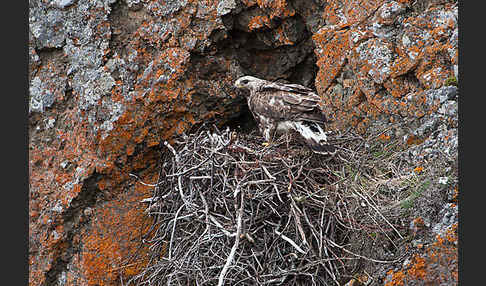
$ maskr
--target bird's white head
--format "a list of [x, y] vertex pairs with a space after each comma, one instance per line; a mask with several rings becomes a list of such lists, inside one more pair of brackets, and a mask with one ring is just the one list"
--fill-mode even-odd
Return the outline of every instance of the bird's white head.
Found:
[[265, 80], [260, 79], [252, 76], [243, 76], [236, 80], [234, 86], [237, 88], [245, 89], [249, 91], [256, 91], [261, 85], [265, 83]]

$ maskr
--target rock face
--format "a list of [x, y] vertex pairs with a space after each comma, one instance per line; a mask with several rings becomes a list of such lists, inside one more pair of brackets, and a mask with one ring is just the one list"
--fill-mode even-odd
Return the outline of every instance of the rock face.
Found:
[[[140, 0], [50, 1], [30, 0], [29, 5], [29, 213], [29, 285], [117, 285], [139, 272], [146, 262], [143, 258], [146, 249], [139, 247], [140, 235], [151, 227], [139, 202], [148, 195], [151, 187], [135, 183], [132, 174], [151, 184], [157, 181], [161, 143], [206, 122], [246, 125], [248, 118], [245, 103], [232, 86], [237, 77], [249, 74], [269, 80], [285, 79], [315, 88], [321, 97], [325, 114], [334, 121], [332, 129], [354, 128], [363, 134], [405, 120], [430, 124], [431, 131], [390, 130], [388, 135], [402, 137], [410, 142], [425, 141], [438, 125], [431, 115], [453, 113], [456, 93], [447, 83], [457, 77], [458, 53], [457, 1], [398, 1], [244, 0]], [[453, 137], [432, 136], [433, 145]]]
[[352, 1], [354, 5], [343, 5], [338, 1], [330, 1], [324, 12], [328, 24], [319, 29], [313, 36], [316, 47], [317, 63], [319, 70], [316, 79], [316, 87], [319, 93], [323, 97], [328, 115], [336, 121], [336, 126], [340, 128], [351, 125], [364, 132], [372, 125], [389, 123], [408, 117], [421, 117], [427, 113], [435, 111], [436, 105], [427, 106], [419, 101], [411, 105], [406, 98], [421, 98], [423, 90], [439, 88], [444, 85], [448, 78], [454, 76], [457, 69], [457, 5], [452, 3], [437, 4], [430, 1], [428, 8], [416, 7], [408, 1]]

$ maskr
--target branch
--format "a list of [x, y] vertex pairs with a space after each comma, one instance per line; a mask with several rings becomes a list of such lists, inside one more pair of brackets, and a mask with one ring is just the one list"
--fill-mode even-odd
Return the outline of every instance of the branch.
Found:
[[240, 192], [241, 203], [240, 201], [240, 207], [238, 212], [237, 223], [237, 230], [236, 235], [235, 242], [228, 257], [224, 266], [220, 274], [218, 281], [218, 286], [222, 286], [224, 281], [225, 276], [234, 258], [234, 256], [239, 244], [242, 226], [242, 220], [244, 201], [244, 192], [242, 189]]

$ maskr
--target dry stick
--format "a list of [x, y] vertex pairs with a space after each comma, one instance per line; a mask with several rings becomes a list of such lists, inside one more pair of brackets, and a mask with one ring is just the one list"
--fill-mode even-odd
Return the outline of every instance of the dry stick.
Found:
[[282, 199], [281, 198], [278, 188], [275, 183], [274, 185], [273, 183], [273, 186], [276, 192], [277, 196], [277, 197], [281, 203], [284, 203]]
[[172, 254], [172, 247], [173, 239], [177, 222], [179, 212], [181, 211], [184, 206], [185, 205], [181, 205], [179, 209], [177, 211], [174, 218], [173, 226], [172, 230], [171, 237], [169, 245], [169, 260], [171, 260]]
[[291, 244], [296, 250], [302, 254], [306, 255], [306, 252], [296, 244], [293, 240], [286, 236], [281, 232], [280, 232], [276, 229], [273, 231], [283, 239]]
[[232, 248], [224, 266], [219, 276], [218, 282], [218, 286], [222, 286], [223, 285], [225, 276], [234, 258], [234, 256], [239, 244], [240, 236], [242, 229], [242, 218], [243, 214], [244, 198], [244, 190], [240, 190], [240, 200], [241, 200], [237, 218], [237, 228], [235, 240], [234, 244]]
[[264, 183], [272, 182], [275, 180], [273, 179], [264, 179], [260, 180], [248, 181], [242, 184], [241, 186], [243, 187], [249, 185], [258, 185]]
[[235, 236], [236, 235], [235, 233], [231, 233], [224, 229], [224, 227], [211, 215], [209, 215], [209, 219], [223, 232], [226, 236], [231, 237]]
[[[329, 258], [329, 254], [328, 251], [335, 257], [337, 261], [339, 261], [344, 268], [345, 265], [341, 258], [336, 255], [332, 250], [333, 249], [325, 247], [324, 249], [327, 257], [328, 256]], [[327, 234], [331, 225], [331, 220], [328, 220], [328, 223], [326, 227], [325, 233]], [[339, 273], [336, 266], [334, 266], [337, 272]], [[328, 240], [327, 236], [326, 238], [325, 236], [326, 241]]]
[[266, 167], [262, 164], [261, 166], [265, 173], [270, 179], [275, 180], [276, 178], [272, 175], [270, 173]]
[[[211, 155], [210, 154], [211, 162], [211, 168], [210, 183], [210, 187], [211, 193], [213, 190], [213, 186], [214, 170], [214, 155], [216, 151], [212, 150], [213, 151]], [[211, 147], [213, 147], [213, 144], [211, 144]], [[211, 143], [213, 143], [212, 141]]]
[[310, 247], [310, 245], [307, 240], [304, 232], [300, 218], [301, 215], [298, 213], [301, 213], [300, 209], [297, 206], [294, 200], [291, 195], [291, 209], [294, 215], [295, 221], [299, 232], [304, 244]]
[[263, 270], [263, 268], [256, 255], [253, 249], [251, 249], [252, 255], [253, 259], [254, 258], [261, 270]]
[[206, 227], [203, 233], [204, 234], [201, 234], [200, 238], [204, 236], [209, 229], [209, 217], [208, 219], [209, 213], [209, 207], [205, 198], [202, 193], [202, 190], [197, 190], [202, 201], [204, 206], [205, 219]]
[[211, 179], [211, 176], [190, 176], [189, 179], [191, 180], [206, 179]]
[[393, 263], [397, 262], [401, 260], [401, 258], [395, 259], [396, 260], [386, 261], [373, 259], [362, 255], [357, 254], [348, 250], [343, 246], [337, 244], [331, 240], [329, 239], [327, 239], [325, 240], [334, 246], [339, 248], [351, 255], [364, 259], [370, 261], [378, 263], [388, 264], [389, 263]]
[[[176, 171], [180, 166], [180, 159], [179, 155], [171, 145], [166, 141], [164, 141], [164, 145], [172, 152], [175, 158], [176, 166]], [[183, 192], [182, 185], [182, 174], [178, 175], [177, 174], [177, 178], [179, 193], [181, 197], [185, 204], [189, 206], [189, 202], [187, 201]], [[174, 173], [173, 176], [175, 175]]]
[[[261, 165], [263, 170], [264, 170], [265, 174], [272, 180], [277, 180], [275, 179], [277, 178], [272, 175], [270, 173], [267, 168], [263, 165]], [[275, 185], [277, 184], [272, 184], [275, 191], [276, 191], [277, 197], [279, 200], [279, 201], [283, 203], [283, 201], [281, 197], [277, 186]]]
[[130, 173], [129, 172], [129, 176], [135, 177], [138, 181], [140, 183], [145, 186], [155, 187], [158, 186], [159, 183], [155, 184], [151, 184], [143, 182], [141, 179], [141, 178], [134, 174]]
[[172, 152], [175, 158], [176, 162], [179, 162], [180, 160], [179, 156], [178, 154], [172, 146], [166, 141], [164, 141], [164, 145]]
[[331, 270], [329, 270], [326, 266], [325, 268], [325, 264], [322, 264], [324, 269], [331, 277], [336, 284], [336, 285], [340, 286], [341, 284], [337, 281], [336, 276], [333, 271], [332, 266], [332, 265], [329, 260], [328, 263], [330, 263], [331, 267]]
[[[305, 211], [305, 207], [303, 207], [302, 210], [304, 218], [308, 225], [311, 230], [311, 232], [314, 237], [316, 241], [318, 241], [317, 232], [317, 231], [311, 222], [307, 215]], [[314, 248], [313, 249], [312, 244], [310, 244], [308, 245], [312, 252], [313, 251], [315, 255], [316, 254]]]
[[189, 206], [189, 203], [184, 194], [182, 187], [182, 176], [178, 176], [177, 178], [179, 193], [184, 203], [188, 206]]
[[[167, 175], [167, 177], [171, 177], [180, 176], [184, 175], [194, 170], [198, 169], [206, 163], [211, 159], [212, 154], [211, 156], [208, 157], [203, 161], [197, 165], [195, 166], [178, 173], [171, 174]], [[218, 151], [224, 148], [226, 146], [222, 146], [222, 147], [215, 149], [214, 152]], [[168, 146], [170, 146], [169, 143]], [[177, 162], [177, 159], [176, 160]]]
[[376, 221], [374, 217], [367, 212], [366, 214], [371, 218], [371, 221], [372, 219], [383, 233], [389, 240], [393, 245], [396, 248], [394, 249], [398, 249], [398, 247], [388, 235], [385, 230], [384, 231], [380, 224]]
[[402, 240], [403, 238], [403, 237], [398, 231], [386, 218], [373, 204], [371, 204], [367, 198], [359, 193], [360, 192], [354, 191], [355, 193], [367, 202], [367, 204], [371, 206], [386, 222], [398, 235]]

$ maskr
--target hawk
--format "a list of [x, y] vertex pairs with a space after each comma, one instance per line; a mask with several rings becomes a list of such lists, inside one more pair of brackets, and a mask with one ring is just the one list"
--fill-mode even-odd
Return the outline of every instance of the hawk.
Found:
[[235, 81], [235, 87], [248, 90], [247, 100], [250, 111], [256, 120], [260, 131], [268, 143], [275, 133], [284, 133], [293, 130], [300, 134], [309, 148], [316, 153], [327, 155], [336, 153], [336, 148], [328, 143], [324, 125], [327, 121], [318, 104], [320, 97], [309, 88], [296, 84], [288, 84], [273, 82], [250, 76], [244, 76]]

